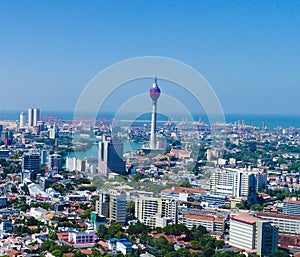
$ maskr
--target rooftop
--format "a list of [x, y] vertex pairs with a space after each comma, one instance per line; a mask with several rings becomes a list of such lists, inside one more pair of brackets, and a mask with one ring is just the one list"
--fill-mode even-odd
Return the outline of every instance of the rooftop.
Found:
[[292, 203], [296, 204], [300, 204], [300, 198], [293, 197], [291, 198], [288, 197], [284, 199], [284, 202]]
[[245, 213], [242, 213], [234, 215], [231, 216], [231, 220], [233, 220], [241, 222], [248, 224], [255, 224], [257, 220], [258, 221], [264, 221], [263, 219], [255, 217]]
[[300, 216], [291, 215], [287, 215], [274, 213], [259, 212], [258, 214], [257, 212], [257, 216], [260, 217], [271, 217], [281, 219], [298, 220], [300, 221]]
[[170, 189], [166, 189], [161, 191], [162, 193], [177, 194], [182, 193], [193, 194], [197, 193], [198, 194], [202, 194], [207, 191], [201, 189], [195, 188], [181, 187], [171, 189], [173, 188]]
[[185, 214], [184, 217], [185, 218], [199, 220], [210, 221], [221, 222], [225, 221], [222, 218], [209, 215], [203, 215], [189, 214]]

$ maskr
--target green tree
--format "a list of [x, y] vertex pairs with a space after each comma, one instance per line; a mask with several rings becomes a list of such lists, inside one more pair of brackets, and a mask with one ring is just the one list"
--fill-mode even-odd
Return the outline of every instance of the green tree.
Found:
[[52, 231], [50, 233], [49, 231], [48, 238], [52, 240], [57, 240], [58, 238], [57, 234], [55, 233], [57, 232]]
[[105, 225], [101, 224], [98, 226], [97, 232], [97, 236], [102, 239], [106, 239], [107, 237], [108, 229]]
[[109, 227], [107, 233], [108, 238], [114, 238], [117, 233], [121, 231], [122, 233], [123, 231], [122, 227], [119, 223], [113, 222]]
[[127, 230], [126, 232], [131, 235], [134, 234], [140, 234], [144, 231], [149, 231], [150, 229], [150, 228], [142, 223], [138, 223], [134, 225], [130, 225]]
[[62, 257], [63, 254], [61, 250], [57, 249], [55, 250], [54, 250], [50, 253], [56, 257]]
[[133, 201], [129, 201], [126, 206], [126, 214], [129, 219], [133, 219], [135, 214], [135, 202]]
[[274, 257], [289, 257], [290, 256], [288, 252], [282, 250], [278, 250], [274, 253]]
[[179, 186], [182, 187], [186, 187], [191, 188], [192, 187], [189, 181], [188, 180], [184, 180], [184, 182], [183, 180]]

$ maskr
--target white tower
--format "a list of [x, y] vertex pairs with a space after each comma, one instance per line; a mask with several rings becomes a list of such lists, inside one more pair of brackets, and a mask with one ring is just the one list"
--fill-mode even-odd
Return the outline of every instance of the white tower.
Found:
[[28, 110], [28, 127], [32, 127], [33, 125], [33, 117], [34, 115], [33, 110], [34, 109], [30, 108]]
[[20, 121], [19, 128], [24, 128], [25, 126], [25, 116], [26, 116], [25, 112], [21, 112], [20, 114], [20, 118], [19, 123]]
[[36, 108], [33, 109], [33, 115], [34, 113], [33, 118], [33, 126], [37, 126], [37, 122], [41, 120], [40, 117], [40, 109]]
[[150, 145], [150, 149], [156, 149], [156, 126], [157, 108], [157, 101], [159, 97], [161, 92], [157, 84], [157, 80], [156, 77], [155, 77], [153, 85], [149, 92], [152, 100], [152, 109], [151, 128]]

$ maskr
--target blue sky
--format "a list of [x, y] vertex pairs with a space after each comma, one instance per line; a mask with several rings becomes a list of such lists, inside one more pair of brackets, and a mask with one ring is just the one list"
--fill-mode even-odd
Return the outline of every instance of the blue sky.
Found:
[[208, 80], [216, 92], [226, 113], [297, 114], [300, 109], [300, 20], [300, 1], [80, 1], [25, 1], [1, 0], [0, 5], [0, 77], [1, 93], [0, 110], [25, 110], [29, 107], [38, 107], [44, 110], [73, 110], [82, 91], [87, 84], [98, 72], [119, 61], [130, 58], [149, 55], [170, 57], [191, 65]]

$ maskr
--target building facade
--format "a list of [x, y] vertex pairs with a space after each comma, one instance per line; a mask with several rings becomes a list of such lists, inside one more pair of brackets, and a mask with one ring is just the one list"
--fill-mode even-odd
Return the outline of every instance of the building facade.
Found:
[[211, 194], [216, 195], [229, 196], [233, 196], [251, 201], [251, 202], [255, 202], [257, 198], [257, 190], [256, 179], [255, 174], [251, 173], [247, 171], [243, 171], [234, 169], [216, 169], [212, 174], [210, 180], [210, 190]]
[[125, 224], [126, 220], [126, 193], [118, 190], [111, 189], [99, 194], [99, 199], [96, 203], [96, 213], [101, 216], [105, 216], [110, 222], [116, 222], [121, 224], [121, 225]]
[[291, 197], [293, 198], [285, 198], [283, 202], [283, 214], [287, 215], [291, 215], [300, 216], [300, 199], [295, 197]]
[[33, 176], [35, 176], [41, 171], [40, 162], [41, 164], [40, 155], [37, 153], [30, 153], [32, 154], [27, 154], [23, 155], [22, 160], [22, 171], [27, 170], [33, 173]]
[[238, 214], [236, 215], [232, 215], [230, 221], [230, 228], [229, 232], [230, 242], [231, 245], [244, 250], [250, 252], [255, 250], [261, 257], [271, 257], [278, 248], [278, 229], [268, 221], [252, 216], [248, 214]]
[[257, 217], [267, 220], [271, 222], [277, 227], [278, 227], [280, 233], [296, 234], [300, 234], [300, 216], [284, 215], [285, 214], [270, 213], [261, 212], [257, 214]]
[[193, 226], [197, 226], [196, 227], [200, 225], [206, 228], [209, 233], [214, 234], [221, 235], [224, 233], [225, 223], [225, 219], [220, 217], [218, 217], [211, 215], [202, 215], [188, 214], [184, 214], [179, 220], [178, 222], [187, 226], [190, 230]]
[[116, 139], [112, 141], [105, 138], [104, 137], [102, 142], [99, 142], [98, 159], [98, 173], [103, 176], [108, 176], [108, 173], [113, 172], [119, 174], [126, 174], [126, 168], [125, 161], [121, 158], [123, 158], [123, 143]]
[[136, 199], [135, 206], [135, 215], [139, 221], [149, 226], [154, 227], [163, 227], [171, 223], [176, 224], [178, 217], [177, 204], [176, 200], [168, 198], [163, 198], [147, 197], [143, 196]]

